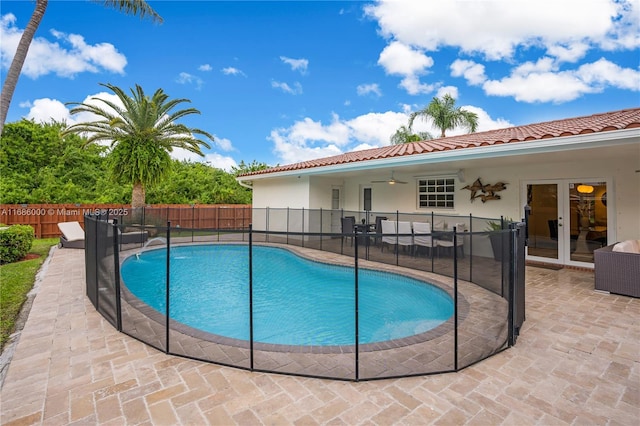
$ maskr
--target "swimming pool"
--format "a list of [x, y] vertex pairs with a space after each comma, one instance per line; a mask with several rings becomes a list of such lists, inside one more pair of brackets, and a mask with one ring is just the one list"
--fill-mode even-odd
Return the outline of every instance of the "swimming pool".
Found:
[[[286, 249], [256, 245], [253, 249], [253, 321], [255, 342], [279, 345], [310, 346], [354, 345], [355, 340], [355, 293], [353, 268], [316, 262], [299, 256]], [[171, 248], [170, 315], [172, 319], [191, 328], [215, 335], [245, 341], [249, 339], [249, 264], [248, 247], [243, 245], [207, 244], [208, 245], [176, 246]], [[453, 300], [445, 291], [433, 285], [397, 274], [359, 268], [358, 276], [359, 290], [359, 344], [365, 344], [395, 340], [427, 332], [446, 322], [453, 314]], [[140, 300], [160, 313], [165, 313], [166, 251], [157, 249], [143, 252], [124, 261], [121, 267], [122, 280], [127, 289]]]

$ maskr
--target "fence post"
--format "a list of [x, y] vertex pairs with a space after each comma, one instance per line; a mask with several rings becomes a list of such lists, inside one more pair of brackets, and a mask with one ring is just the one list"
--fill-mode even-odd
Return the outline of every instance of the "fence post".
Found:
[[253, 371], [254, 369], [254, 338], [253, 315], [253, 254], [252, 250], [253, 246], [252, 227], [252, 223], [249, 226], [249, 304], [249, 308], [250, 346], [250, 370]]
[[454, 347], [454, 370], [458, 372], [458, 304], [458, 271], [457, 248], [457, 230], [455, 226], [453, 228], [453, 242], [454, 280]]
[[114, 269], [115, 283], [116, 311], [116, 327], [118, 331], [122, 332], [122, 323], [121, 298], [121, 289], [120, 274], [119, 261], [120, 263], [119, 254], [119, 235], [118, 220], [114, 219], [112, 224], [113, 236]]
[[171, 241], [170, 237], [171, 231], [171, 222], [167, 220], [167, 232], [166, 237], [167, 243], [166, 266], [166, 283], [165, 296], [166, 310], [165, 308], [166, 316], [165, 326], [166, 328], [166, 336], [165, 334], [166, 341], [165, 345], [167, 354], [171, 353], [170, 352], [170, 247]]
[[94, 244], [95, 266], [95, 278], [96, 310], [100, 311], [99, 310], [100, 303], [99, 301], [100, 297], [100, 293], [99, 274], [98, 270], [99, 270], [98, 262], [99, 262], [98, 256], [99, 254], [98, 249], [99, 245], [98, 241], [99, 239], [98, 230], [99, 232], [98, 225], [98, 221], [97, 216], [93, 219], [94, 226]]
[[319, 235], [320, 241], [320, 250], [322, 251], [323, 233], [323, 210], [324, 209], [320, 208], [320, 237]]
[[471, 213], [469, 215], [469, 281], [473, 283], [473, 239], [474, 241], [473, 232], [473, 217]]
[[358, 259], [358, 239], [356, 234], [354, 240], [354, 287], [355, 293], [354, 297], [355, 323], [355, 381], [359, 381], [359, 296], [358, 298], [359, 290], [359, 283], [358, 276], [359, 278]]

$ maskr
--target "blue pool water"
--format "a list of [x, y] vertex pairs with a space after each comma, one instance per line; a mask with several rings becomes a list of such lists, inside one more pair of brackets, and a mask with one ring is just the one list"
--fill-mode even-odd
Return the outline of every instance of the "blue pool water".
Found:
[[[354, 273], [353, 268], [315, 262], [298, 256], [287, 250], [273, 247], [255, 246], [253, 250], [253, 276], [254, 342], [290, 345], [351, 345], [355, 342]], [[249, 340], [249, 276], [248, 247], [237, 245], [196, 245], [171, 248], [170, 305], [170, 318], [188, 326], [211, 333], [236, 339]], [[447, 321], [453, 315], [453, 300], [444, 291], [430, 284], [396, 274], [359, 269], [359, 344], [392, 340], [423, 333]], [[137, 297], [161, 313], [165, 313], [166, 249], [147, 251], [129, 258], [122, 264], [121, 274], [124, 285]]]

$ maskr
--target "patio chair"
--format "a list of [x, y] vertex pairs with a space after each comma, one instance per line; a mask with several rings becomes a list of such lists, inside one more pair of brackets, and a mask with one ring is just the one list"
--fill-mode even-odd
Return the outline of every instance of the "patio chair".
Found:
[[411, 222], [405, 221], [398, 221], [397, 224], [397, 229], [398, 237], [397, 242], [398, 246], [403, 246], [407, 250], [411, 251], [413, 247], [414, 241], [413, 232]]
[[382, 227], [381, 223], [383, 220], [387, 220], [388, 218], [384, 216], [376, 216], [375, 221], [375, 231], [374, 244], [377, 245], [381, 240], [382, 231]]
[[420, 247], [426, 247], [430, 256], [433, 254], [433, 250], [436, 249], [437, 251], [438, 244], [438, 240], [434, 239], [431, 234], [431, 224], [423, 222], [413, 222], [414, 241], [414, 253], [417, 253]]
[[[464, 241], [463, 236], [458, 234], [465, 231], [466, 227], [465, 223], [455, 223], [456, 231], [456, 243], [455, 250], [460, 249], [460, 254], [463, 259], [464, 256]], [[454, 241], [450, 240], [438, 239], [437, 241], [438, 247], [442, 247], [451, 252], [454, 248]]]
[[61, 247], [68, 248], [75, 248], [84, 249], [85, 243], [85, 233], [79, 222], [75, 221], [71, 222], [66, 222], [58, 223], [57, 225], [62, 235], [60, 238], [60, 243]]
[[381, 220], [381, 251], [385, 250], [384, 249], [384, 245], [387, 244], [393, 245], [395, 248], [396, 242], [396, 235], [397, 237], [396, 228], [396, 222], [387, 220]]
[[[353, 241], [355, 230], [355, 216], [346, 216], [341, 218], [341, 223], [342, 241], [343, 244], [345, 238], [350, 238], [351, 246], [353, 246]], [[349, 234], [351, 235], [344, 235]]]

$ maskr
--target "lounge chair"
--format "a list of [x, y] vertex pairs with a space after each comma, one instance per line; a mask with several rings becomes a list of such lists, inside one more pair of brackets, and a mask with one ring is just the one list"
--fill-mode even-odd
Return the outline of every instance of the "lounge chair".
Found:
[[77, 248], [84, 249], [85, 243], [85, 233], [83, 229], [77, 221], [69, 222], [58, 223], [57, 225], [62, 235], [60, 238], [60, 246], [68, 248]]

